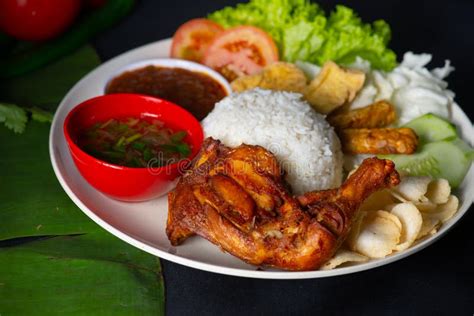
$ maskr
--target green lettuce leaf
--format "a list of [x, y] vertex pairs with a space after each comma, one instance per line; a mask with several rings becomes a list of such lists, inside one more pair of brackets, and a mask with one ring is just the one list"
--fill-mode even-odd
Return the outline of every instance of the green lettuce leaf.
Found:
[[317, 52], [309, 61], [321, 64], [328, 60], [333, 60], [342, 64], [350, 64], [359, 56], [366, 60], [370, 61], [372, 67], [377, 69], [390, 70], [396, 65], [396, 56], [394, 52], [387, 48], [388, 43], [391, 37], [391, 33], [389, 25], [383, 20], [374, 21], [373, 25], [363, 23], [353, 10], [343, 6], [337, 6], [335, 11], [330, 14], [327, 26], [326, 40], [322, 49]]
[[252, 25], [262, 28], [272, 36], [279, 49], [281, 59], [290, 62], [301, 60], [316, 63], [320, 65], [329, 60], [342, 64], [350, 64], [359, 56], [369, 61], [374, 69], [390, 70], [396, 66], [396, 54], [387, 47], [391, 34], [390, 27], [386, 22], [379, 20], [371, 24], [363, 23], [353, 10], [344, 6], [338, 6], [329, 16], [316, 4], [306, 0], [252, 0], [248, 3], [239, 4], [235, 7], [227, 7], [211, 14], [207, 17], [226, 28], [239, 25]]
[[[248, 3], [237, 4], [236, 8], [230, 7], [226, 7], [209, 15], [208, 18], [220, 24], [226, 28], [241, 25], [253, 25], [263, 29], [272, 36], [281, 52], [283, 48], [284, 27], [293, 26], [301, 22], [305, 22], [301, 29], [301, 32], [308, 31], [308, 26], [317, 16], [324, 16], [324, 12], [315, 4], [311, 4], [305, 0], [253, 0]], [[304, 38], [303, 33], [299, 38]]]

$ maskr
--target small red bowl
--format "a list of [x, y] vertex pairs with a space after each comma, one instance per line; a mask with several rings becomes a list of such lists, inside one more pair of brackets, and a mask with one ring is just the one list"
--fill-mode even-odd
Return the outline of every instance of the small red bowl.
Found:
[[[153, 97], [136, 94], [110, 94], [89, 99], [75, 107], [66, 117], [63, 128], [67, 143], [74, 162], [82, 176], [95, 188], [105, 194], [122, 201], [143, 201], [155, 198], [165, 194], [173, 187], [175, 179], [179, 176], [199, 150], [203, 141], [203, 133], [200, 123], [188, 112], [179, 106], [165, 100]], [[88, 154], [78, 146], [77, 141], [80, 132], [98, 122], [104, 122], [112, 118], [122, 118], [125, 117], [136, 117], [144, 119], [158, 119], [171, 129], [187, 131], [187, 135], [184, 140], [191, 145], [191, 154], [189, 158], [160, 168], [133, 168], [112, 164], [96, 158]]]

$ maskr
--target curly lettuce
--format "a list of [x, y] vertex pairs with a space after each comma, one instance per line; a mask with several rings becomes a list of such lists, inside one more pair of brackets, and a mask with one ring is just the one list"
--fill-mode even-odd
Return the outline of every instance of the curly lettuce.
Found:
[[271, 35], [279, 49], [281, 59], [290, 62], [301, 60], [321, 65], [326, 61], [331, 60], [341, 64], [351, 64], [359, 56], [370, 62], [373, 68], [385, 70], [392, 70], [396, 65], [396, 54], [387, 47], [391, 36], [390, 26], [384, 21], [379, 19], [371, 24], [362, 22], [355, 12], [351, 9], [341, 5], [328, 15], [316, 4], [305, 0], [252, 0], [247, 3], [239, 4], [235, 7], [227, 7], [210, 14], [208, 18], [227, 28], [239, 25], [252, 25], [262, 28]]

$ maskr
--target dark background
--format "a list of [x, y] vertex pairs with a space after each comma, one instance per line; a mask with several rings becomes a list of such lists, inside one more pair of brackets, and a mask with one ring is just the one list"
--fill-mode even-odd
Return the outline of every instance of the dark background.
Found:
[[[474, 315], [474, 262], [473, 239], [474, 212], [473, 207], [451, 231], [439, 241], [414, 255], [397, 262], [375, 269], [350, 275], [320, 279], [283, 281], [239, 278], [200, 271], [162, 260], [166, 285], [167, 315], [220, 315], [243, 314], [248, 315], [269, 313], [277, 315], [300, 314], [320, 314], [377, 315], [381, 314], [424, 315]], [[430, 67], [442, 66], [445, 59], [450, 59], [457, 70], [448, 78], [450, 88], [456, 92], [456, 99], [473, 121], [474, 117], [473, 95], [474, 57], [474, 0], [440, 1], [396, 1], [392, 0], [376, 1], [322, 1], [318, 3], [327, 10], [331, 10], [335, 4], [344, 4], [356, 10], [364, 21], [385, 19], [392, 27], [392, 47], [400, 58], [408, 51], [432, 53], [434, 57]], [[192, 18], [201, 17], [226, 5], [233, 5], [239, 1], [191, 0], [183, 1], [141, 0], [132, 14], [116, 27], [98, 37], [94, 42], [103, 62], [135, 47], [172, 36], [179, 25]]]

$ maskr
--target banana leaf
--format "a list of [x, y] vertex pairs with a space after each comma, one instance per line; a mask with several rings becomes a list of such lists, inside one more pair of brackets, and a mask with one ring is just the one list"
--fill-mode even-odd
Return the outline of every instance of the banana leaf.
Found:
[[158, 259], [140, 250], [130, 246], [104, 231], [100, 230], [94, 233], [72, 236], [62, 236], [39, 240], [12, 247], [0, 248], [0, 315], [164, 315], [164, 288]]
[[[30, 120], [23, 134], [15, 134], [2, 125], [0, 131], [0, 315], [164, 315], [164, 289], [159, 260], [117, 239], [103, 230], [83, 214], [72, 202], [60, 186], [55, 176], [49, 159], [48, 140], [50, 125]], [[91, 47], [85, 47], [76, 53], [43, 69], [22, 77], [0, 82], [0, 101], [9, 102], [30, 108], [35, 107], [54, 111], [66, 92], [82, 77], [100, 63], [97, 55]], [[37, 239], [33, 236], [65, 235]]]
[[23, 134], [16, 134], [0, 125], [0, 240], [31, 236], [60, 235], [83, 233], [97, 230], [97, 225], [78, 209], [63, 190], [54, 174], [49, 158], [48, 145], [49, 124], [30, 121]]
[[72, 54], [45, 67], [22, 76], [8, 79], [0, 82], [0, 101], [12, 103], [27, 107], [39, 107], [43, 109], [54, 111], [57, 107], [64, 96], [74, 84], [94, 68], [100, 64], [99, 58], [95, 50], [91, 46], [87, 45]]
[[[48, 138], [50, 125], [31, 121], [27, 125], [25, 132], [21, 135], [15, 134], [0, 125], [0, 240], [32, 236], [76, 234], [96, 230], [96, 225], [85, 216], [71, 201], [60, 186], [52, 170], [48, 150]], [[101, 63], [94, 49], [90, 46], [86, 46], [76, 52], [46, 67], [23, 76], [0, 82], [0, 101], [9, 102], [25, 107], [41, 107], [53, 112], [61, 100], [70, 88], [88, 72]]]

